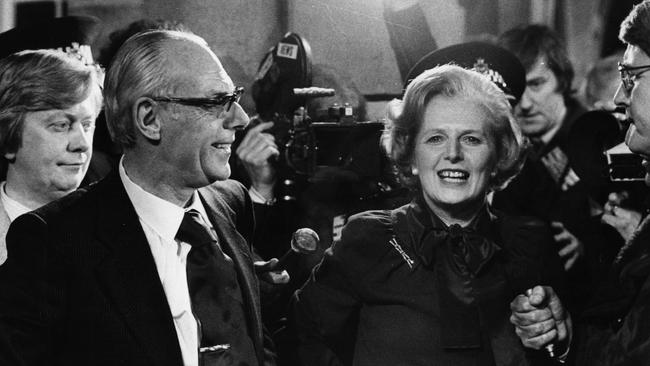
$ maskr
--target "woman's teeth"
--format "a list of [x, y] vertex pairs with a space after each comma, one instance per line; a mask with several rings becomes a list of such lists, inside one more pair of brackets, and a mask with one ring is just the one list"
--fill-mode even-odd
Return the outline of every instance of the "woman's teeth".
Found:
[[469, 177], [469, 173], [465, 172], [466, 171], [450, 170], [443, 170], [438, 172], [438, 176], [441, 178], [446, 179], [466, 179]]

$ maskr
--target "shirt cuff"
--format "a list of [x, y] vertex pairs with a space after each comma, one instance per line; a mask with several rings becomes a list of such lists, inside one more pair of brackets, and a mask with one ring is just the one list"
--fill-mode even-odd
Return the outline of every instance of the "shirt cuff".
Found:
[[258, 192], [255, 188], [251, 186], [249, 189], [249, 194], [254, 204], [255, 203], [266, 205], [274, 205], [276, 202], [276, 198], [274, 197], [270, 199], [267, 199]]

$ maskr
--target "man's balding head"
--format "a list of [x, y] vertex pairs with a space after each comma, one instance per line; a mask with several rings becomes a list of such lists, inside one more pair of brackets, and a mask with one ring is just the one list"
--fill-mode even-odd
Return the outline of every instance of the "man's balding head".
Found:
[[200, 82], [197, 71], [208, 62], [216, 65], [217, 75], [227, 83], [232, 83], [218, 59], [210, 49], [204, 39], [188, 32], [163, 30], [154, 30], [137, 34], [125, 42], [116, 55], [107, 73], [105, 85], [105, 106], [108, 128], [115, 143], [127, 149], [135, 145], [136, 133], [133, 123], [133, 108], [137, 99], [143, 96], [170, 95], [181, 93], [188, 83]]

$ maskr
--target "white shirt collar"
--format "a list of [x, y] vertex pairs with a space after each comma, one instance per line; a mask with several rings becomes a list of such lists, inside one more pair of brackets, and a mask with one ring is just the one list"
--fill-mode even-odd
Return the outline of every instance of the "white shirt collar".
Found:
[[33, 210], [25, 206], [19, 202], [13, 199], [7, 195], [5, 187], [6, 185], [6, 181], [3, 181], [0, 186], [0, 199], [9, 218], [12, 222], [19, 216]]
[[564, 121], [562, 120], [554, 126], [548, 131], [541, 136], [540, 139], [544, 144], [544, 145], [548, 145], [548, 144], [553, 138], [560, 129], [561, 128]]
[[161, 237], [166, 240], [173, 241], [182, 221], [185, 211], [192, 209], [197, 210], [202, 216], [205, 222], [210, 225], [206, 211], [202, 204], [197, 191], [194, 191], [190, 205], [185, 208], [180, 207], [153, 194], [148, 192], [131, 180], [128, 176], [124, 168], [122, 158], [119, 163], [119, 174], [122, 182], [139, 218], [156, 232]]

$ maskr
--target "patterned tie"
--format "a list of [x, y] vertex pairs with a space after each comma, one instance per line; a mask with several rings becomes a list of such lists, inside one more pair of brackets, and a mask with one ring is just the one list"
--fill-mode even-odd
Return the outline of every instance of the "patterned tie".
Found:
[[217, 319], [219, 306], [218, 299], [218, 294], [223, 276], [224, 266], [226, 265], [224, 255], [217, 242], [217, 238], [205, 224], [198, 211], [192, 209], [186, 212], [175, 238], [192, 246], [188, 254], [186, 267], [188, 286], [193, 312], [199, 324], [200, 342], [201, 347], [218, 343], [218, 327], [213, 319]]

